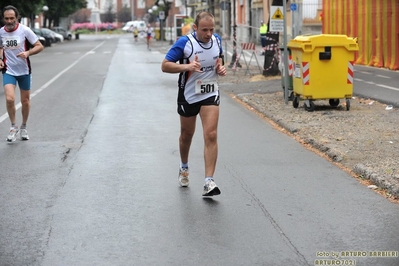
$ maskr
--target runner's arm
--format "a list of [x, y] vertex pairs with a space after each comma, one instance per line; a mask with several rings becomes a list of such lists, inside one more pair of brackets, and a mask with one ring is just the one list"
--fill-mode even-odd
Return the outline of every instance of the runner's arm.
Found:
[[44, 48], [40, 41], [39, 40], [34, 43], [32, 48], [28, 50], [29, 54], [29, 56], [37, 54], [41, 52]]
[[190, 64], [179, 64], [174, 62], [168, 61], [166, 58], [162, 63], [162, 64], [161, 68], [163, 72], [170, 73], [177, 73], [190, 71], [191, 72], [203, 72], [199, 69], [201, 68], [201, 64], [197, 61], [197, 56], [196, 56], [194, 61], [189, 63]]
[[23, 59], [25, 59], [32, 55], [38, 54], [40, 52], [44, 49], [42, 44], [41, 44], [39, 40], [34, 43], [32, 48], [26, 51], [22, 52], [17, 55], [17, 57], [19, 57]]
[[0, 63], [0, 69], [3, 69], [4, 68], [3, 53], [3, 49], [1, 46], [0, 50], [0, 54], [1, 58]]
[[183, 72], [190, 71], [190, 64], [179, 64], [175, 62], [168, 61], [167, 59], [164, 59], [161, 67], [162, 71], [166, 73], [179, 73]]

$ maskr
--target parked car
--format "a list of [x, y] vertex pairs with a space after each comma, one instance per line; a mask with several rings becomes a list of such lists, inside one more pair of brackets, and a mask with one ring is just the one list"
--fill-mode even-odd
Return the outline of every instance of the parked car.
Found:
[[47, 28], [41, 28], [42, 31], [47, 32], [51, 35], [54, 36], [55, 42], [63, 42], [64, 39], [62, 35], [55, 32]]
[[57, 42], [63, 42], [64, 40], [64, 39], [63, 35], [60, 34], [56, 32], [54, 32]]
[[46, 46], [46, 40], [43, 36], [37, 35], [37, 36], [39, 40], [43, 46]]
[[32, 28], [32, 30], [36, 35], [41, 36], [44, 38], [45, 38], [45, 47], [49, 47], [55, 42], [55, 38], [50, 34], [47, 32], [45, 32], [38, 28]]
[[[43, 37], [37, 34], [35, 35], [39, 38], [38, 39], [43, 46], [46, 46], [46, 39]], [[33, 44], [30, 44], [30, 42], [28, 43], [31, 45], [29, 45], [29, 49], [33, 47]]]
[[53, 31], [58, 33], [62, 35], [63, 35], [64, 39], [69, 40], [73, 39], [72, 38], [72, 34], [71, 31], [65, 29], [61, 27], [53, 27], [52, 29]]
[[135, 27], [137, 27], [139, 31], [139, 32], [144, 30], [146, 29], [146, 25], [145, 21], [128, 21], [122, 29], [123, 31], [128, 32], [132, 32], [132, 29]]

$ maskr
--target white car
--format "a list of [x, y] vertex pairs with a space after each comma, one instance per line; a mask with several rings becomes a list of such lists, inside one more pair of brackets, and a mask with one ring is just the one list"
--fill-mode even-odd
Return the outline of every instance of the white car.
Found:
[[128, 21], [122, 29], [123, 31], [128, 32], [132, 32], [132, 29], [135, 27], [137, 27], [139, 32], [144, 31], [146, 29], [146, 25], [145, 21]]
[[58, 42], [62, 42], [64, 41], [64, 37], [60, 34], [53, 31], [47, 28], [41, 28], [41, 30], [47, 32], [53, 36], [54, 36], [54, 37], [57, 43]]
[[64, 40], [64, 39], [63, 35], [60, 34], [56, 32], [54, 32], [57, 40], [59, 42], [63, 42]]
[[53, 27], [52, 29], [53, 31], [58, 33], [62, 35], [63, 35], [65, 41], [66, 38], [66, 40], [70, 40], [72, 39], [72, 35], [71, 31], [65, 29], [61, 27]]

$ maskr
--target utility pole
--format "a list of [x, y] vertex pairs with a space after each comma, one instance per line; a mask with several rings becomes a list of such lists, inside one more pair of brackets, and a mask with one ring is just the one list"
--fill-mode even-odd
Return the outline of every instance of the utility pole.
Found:
[[136, 20], [134, 19], [135, 17], [134, 13], [135, 9], [134, 4], [135, 0], [130, 0], [132, 1], [131, 4], [131, 19], [132, 21]]
[[229, 66], [227, 67], [231, 68], [235, 65], [237, 67], [241, 67], [241, 65], [237, 59], [237, 54], [236, 31], [236, 27], [237, 29], [236, 20], [236, 0], [233, 0], [233, 38], [233, 48], [232, 59]]
[[291, 7], [292, 21], [292, 34], [291, 38], [294, 39], [296, 36], [301, 35], [302, 35], [302, 22], [303, 4], [303, 0], [295, 0], [291, 3]]

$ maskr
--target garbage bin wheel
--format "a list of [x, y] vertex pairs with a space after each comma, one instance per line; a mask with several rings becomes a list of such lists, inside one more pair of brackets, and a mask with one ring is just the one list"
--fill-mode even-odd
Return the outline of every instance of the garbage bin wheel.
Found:
[[350, 109], [350, 100], [348, 99], [346, 99], [346, 110], [349, 111]]
[[[313, 112], [315, 109], [315, 105], [313, 101], [311, 100], [305, 101], [305, 105], [304, 103], [305, 110], [309, 112]], [[308, 106], [306, 102], [310, 103], [309, 104], [309, 106]]]
[[289, 101], [293, 101], [294, 97], [294, 94], [292, 89], [290, 90], [289, 88], [288, 92], [289, 94], [288, 95], [288, 99]]
[[292, 103], [293, 101], [293, 106], [294, 108], [298, 108], [299, 104], [299, 97], [298, 96], [294, 96], [293, 99]]
[[329, 99], [329, 102], [330, 106], [335, 107], [337, 107], [339, 105], [340, 101], [340, 99]]
[[[294, 97], [294, 95], [293, 90], [288, 89], [288, 101], [293, 101]], [[283, 86], [283, 90], [284, 100], [285, 98], [285, 89]]]

